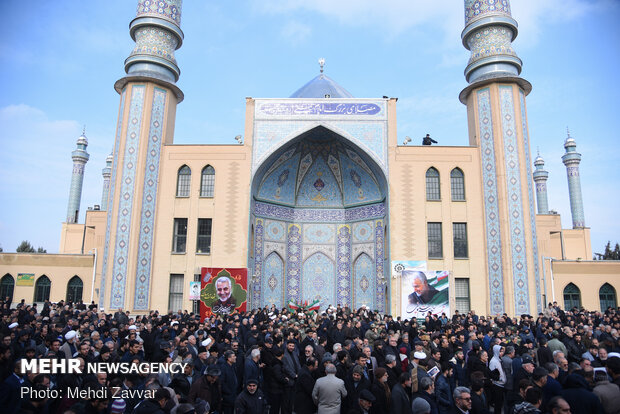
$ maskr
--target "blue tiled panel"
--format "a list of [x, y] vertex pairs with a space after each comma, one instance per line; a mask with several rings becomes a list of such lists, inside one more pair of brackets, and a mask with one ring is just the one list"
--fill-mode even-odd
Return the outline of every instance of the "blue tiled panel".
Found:
[[373, 221], [368, 221], [366, 222], [359, 222], [353, 224], [353, 243], [364, 243], [370, 241], [372, 241], [374, 233], [373, 230]]
[[345, 206], [350, 206], [362, 204], [372, 203], [380, 201], [383, 197], [375, 180], [363, 169], [359, 167], [346, 156], [342, 154], [340, 156], [344, 188], [344, 202]]
[[316, 299], [320, 300], [323, 308], [330, 304], [336, 303], [335, 286], [336, 286], [335, 273], [335, 264], [325, 254], [318, 252], [306, 259], [303, 265], [302, 288], [302, 300], [306, 300], [311, 301]]
[[286, 282], [288, 299], [290, 299], [296, 302], [300, 300], [301, 296], [301, 268], [302, 242], [301, 225], [290, 224], [288, 229], [287, 256], [286, 270], [287, 274]]
[[335, 225], [331, 224], [319, 223], [314, 224], [305, 224], [303, 230], [303, 238], [304, 244], [335, 244], [335, 234], [336, 232]]
[[338, 227], [337, 256], [337, 283], [336, 287], [337, 295], [337, 304], [344, 306], [350, 306], [351, 302], [351, 280], [350, 276], [351, 266], [351, 230], [349, 225], [342, 225]]
[[115, 309], [124, 307], [125, 289], [126, 282], [133, 202], [135, 189], [135, 180], [141, 123], [144, 103], [145, 85], [133, 85], [132, 91], [124, 154], [120, 192], [120, 200], [117, 215], [117, 220], [116, 238], [114, 242], [114, 258], [111, 287], [110, 308]]
[[137, 264], [135, 287], [134, 310], [149, 310], [149, 294], [153, 240], [155, 213], [159, 175], [159, 165], [162, 142], [162, 131], [164, 119], [166, 99], [167, 95], [166, 90], [159, 88], [154, 88], [153, 102], [151, 108], [151, 123], [149, 132], [144, 181]]
[[259, 277], [259, 282], [253, 281], [252, 285], [252, 306], [259, 306], [262, 304], [261, 299], [260, 279], [262, 275], [263, 256], [264, 228], [264, 220], [259, 218], [255, 221], [254, 236], [254, 252], [253, 275]]
[[276, 241], [282, 242], [286, 240], [286, 223], [279, 221], [265, 220], [265, 240]]
[[343, 205], [341, 192], [333, 174], [322, 157], [318, 157], [303, 179], [298, 191], [296, 203], [297, 207], [339, 207]]
[[105, 294], [106, 290], [106, 279], [108, 264], [108, 259], [109, 247], [112, 241], [110, 239], [112, 215], [115, 187], [119, 153], [119, 149], [121, 138], [121, 131], [123, 123], [126, 89], [123, 89], [121, 97], [121, 102], [118, 120], [114, 151], [113, 152], [113, 160], [110, 185], [110, 191], [108, 197], [109, 203], [106, 226], [106, 235], [104, 251], [99, 298], [99, 306], [104, 307]]
[[512, 275], [515, 293], [515, 315], [529, 314], [528, 266], [527, 261], [527, 254], [523, 213], [521, 174], [519, 154], [519, 147], [517, 139], [513, 93], [513, 86], [500, 86], [500, 102], [503, 136], [504, 158], [506, 173], [506, 182], [512, 263]]
[[532, 235], [532, 243], [534, 263], [534, 271], [536, 295], [537, 312], [540, 313], [545, 305], [542, 301], [541, 292], [540, 281], [539, 258], [537, 240], [537, 234], [535, 218], [534, 198], [532, 184], [532, 175], [529, 138], [527, 121], [526, 117], [525, 94], [520, 88], [519, 92], [521, 113], [521, 118], [524, 141], [525, 162], [527, 167], [527, 180], [529, 203], [529, 207], [530, 223]]
[[485, 228], [487, 244], [487, 263], [489, 280], [490, 308], [492, 314], [500, 314], [504, 312], [504, 299], [501, 242], [501, 231], [500, 227], [495, 152], [492, 119], [492, 113], [490, 103], [490, 91], [488, 87], [477, 92], [478, 104], [478, 119], [479, 127], [478, 136], [480, 137], [485, 217]]
[[[378, 219], [375, 223], [375, 256], [376, 272], [375, 274], [377, 278], [383, 276], [384, 283], [388, 283], [385, 277], [385, 270], [384, 266], [385, 262], [385, 235], [384, 222]], [[376, 305], [378, 312], [386, 312], [386, 303], [385, 290], [383, 284], [375, 283], [377, 300]]]
[[353, 142], [358, 145], [375, 159], [384, 172], [387, 172], [387, 128], [385, 122], [363, 122], [335, 122], [331, 123], [335, 131], [340, 133], [346, 137], [354, 137]]
[[261, 184], [258, 193], [258, 198], [266, 201], [270, 201], [281, 204], [293, 206], [295, 203], [295, 191], [296, 177], [298, 169], [300, 154], [296, 154], [267, 175]]
[[281, 257], [277, 253], [273, 252], [265, 259], [263, 272], [261, 289], [263, 297], [263, 305], [270, 305], [274, 304], [277, 308], [281, 308], [286, 305], [283, 300], [283, 296], [284, 292], [283, 288], [284, 278], [284, 263]]
[[354, 299], [352, 308], [357, 309], [363, 306], [367, 306], [372, 309], [375, 309], [375, 290], [376, 280], [375, 273], [376, 269], [372, 259], [366, 254], [364, 253], [357, 257], [353, 266], [353, 295]]

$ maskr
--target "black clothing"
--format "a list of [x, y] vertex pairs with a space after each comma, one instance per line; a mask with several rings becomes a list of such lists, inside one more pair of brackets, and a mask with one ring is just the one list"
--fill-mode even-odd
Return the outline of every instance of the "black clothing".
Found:
[[264, 414], [267, 404], [265, 397], [261, 390], [257, 389], [255, 393], [251, 395], [245, 388], [235, 400], [234, 411], [235, 414]]

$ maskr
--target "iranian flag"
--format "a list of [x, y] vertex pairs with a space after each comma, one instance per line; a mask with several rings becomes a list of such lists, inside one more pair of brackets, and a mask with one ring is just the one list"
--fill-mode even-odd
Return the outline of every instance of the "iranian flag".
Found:
[[299, 309], [299, 307], [294, 301], [290, 300], [288, 302], [288, 308], [293, 311], [298, 311]]
[[318, 312], [320, 308], [320, 301], [318, 300], [316, 300], [312, 302], [307, 309], [309, 311], [313, 311]]

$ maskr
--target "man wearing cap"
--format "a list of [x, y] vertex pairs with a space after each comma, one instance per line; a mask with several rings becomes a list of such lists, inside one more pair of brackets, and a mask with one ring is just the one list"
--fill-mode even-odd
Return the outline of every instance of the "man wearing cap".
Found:
[[515, 386], [523, 379], [530, 379], [534, 370], [535, 365], [533, 359], [528, 355], [526, 354], [522, 356], [522, 362], [521, 366], [514, 374], [513, 383]]
[[363, 390], [360, 394], [355, 405], [348, 410], [348, 414], [368, 414], [372, 407], [372, 405], [376, 400], [375, 396], [368, 390]]
[[255, 379], [248, 379], [246, 383], [245, 389], [238, 395], [235, 401], [234, 410], [235, 414], [263, 414], [267, 405], [267, 402], [262, 391], [258, 387], [258, 381]]
[[191, 386], [188, 399], [191, 404], [195, 403], [197, 398], [199, 398], [209, 403], [212, 411], [220, 411], [222, 398], [221, 385], [219, 379], [221, 372], [219, 368], [214, 365], [210, 365], [204, 373], [204, 375], [200, 378]]

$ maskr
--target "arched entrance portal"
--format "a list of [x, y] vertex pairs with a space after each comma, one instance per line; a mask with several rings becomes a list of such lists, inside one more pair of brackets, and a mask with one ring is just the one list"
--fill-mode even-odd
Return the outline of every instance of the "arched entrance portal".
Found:
[[260, 166], [253, 178], [249, 265], [251, 306], [285, 306], [289, 301], [300, 302], [319, 300], [323, 309], [329, 305], [356, 307], [363, 305], [382, 311], [387, 310], [386, 243], [388, 232], [387, 180], [384, 173], [366, 153], [343, 137], [325, 127], [316, 127], [284, 145]]

